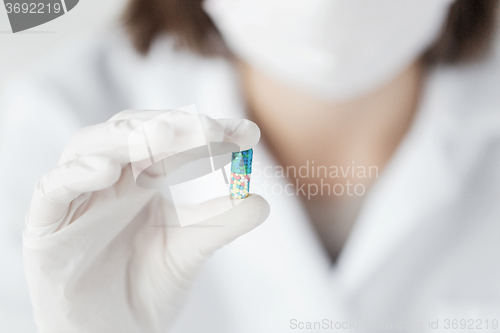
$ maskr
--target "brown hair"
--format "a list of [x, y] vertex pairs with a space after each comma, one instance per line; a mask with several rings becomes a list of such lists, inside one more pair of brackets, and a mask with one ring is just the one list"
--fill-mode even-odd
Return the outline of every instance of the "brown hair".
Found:
[[[170, 33], [175, 36], [179, 46], [187, 48], [204, 55], [216, 54], [220, 49], [215, 48], [213, 40], [220, 37], [213, 23], [201, 6], [202, 0], [131, 0], [126, 10], [124, 18], [125, 24], [131, 36], [136, 49], [144, 55], [148, 52], [154, 40], [161, 34]], [[498, 14], [499, 0], [456, 0], [451, 6], [445, 26], [441, 35], [433, 46], [425, 53], [424, 58], [427, 62], [432, 63], [442, 62], [449, 63], [473, 59], [483, 54], [490, 44]]]

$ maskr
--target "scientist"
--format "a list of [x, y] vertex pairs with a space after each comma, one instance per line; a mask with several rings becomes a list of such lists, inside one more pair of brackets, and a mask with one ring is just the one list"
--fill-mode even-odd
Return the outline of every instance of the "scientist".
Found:
[[[14, 282], [22, 279], [18, 240], [25, 221], [23, 236], [24, 271], [38, 332], [289, 332], [302, 327], [324, 330], [315, 323], [351, 323], [345, 330], [407, 328], [416, 330], [479, 327], [493, 330], [500, 319], [500, 115], [500, 52], [495, 36], [498, 0], [154, 0], [131, 0], [123, 26], [100, 36], [73, 42], [23, 79], [11, 85], [1, 110], [1, 154], [2, 260], [12, 266], [1, 286], [1, 308], [11, 321], [26, 322], [31, 314], [24, 289]], [[151, 147], [161, 146], [172, 155], [196, 146], [197, 138], [192, 129], [201, 124], [208, 142], [224, 141], [255, 150], [254, 193], [227, 211], [191, 228], [167, 227], [173, 208], [159, 191], [136, 186], [131, 165], [147, 155], [132, 160], [130, 152], [142, 148], [126, 141], [134, 129], [160, 116], [148, 135]], [[357, 172], [341, 172], [329, 178], [319, 171], [333, 166]], [[207, 211], [220, 207], [223, 197], [198, 205]], [[291, 172], [307, 165], [316, 174], [305, 177]], [[339, 189], [347, 183], [358, 185], [356, 195]], [[202, 117], [194, 116], [183, 107], [195, 104]], [[379, 170], [370, 176], [358, 174], [360, 168]], [[290, 186], [308, 188], [308, 193], [290, 191]]]

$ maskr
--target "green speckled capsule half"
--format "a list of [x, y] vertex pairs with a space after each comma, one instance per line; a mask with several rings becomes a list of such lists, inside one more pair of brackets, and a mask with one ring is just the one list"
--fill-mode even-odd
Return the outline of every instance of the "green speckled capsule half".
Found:
[[233, 198], [238, 199], [242, 199], [246, 198], [249, 194], [250, 179], [250, 175], [252, 171], [253, 149], [249, 149], [244, 151], [232, 153], [231, 170], [230, 193]]
[[239, 152], [232, 152], [231, 171], [232, 173], [241, 174], [251, 174], [252, 170], [253, 149], [243, 151]]

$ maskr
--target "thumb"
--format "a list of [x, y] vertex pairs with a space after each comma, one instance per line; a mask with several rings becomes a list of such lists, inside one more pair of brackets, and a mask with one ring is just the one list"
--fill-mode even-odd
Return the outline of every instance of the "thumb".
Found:
[[[217, 226], [209, 229], [201, 234], [201, 238], [197, 240], [201, 250], [211, 252], [223, 246], [228, 244], [237, 238], [249, 232], [264, 222], [268, 217], [270, 213], [270, 207], [267, 201], [261, 195], [253, 194], [244, 199], [235, 200], [236, 206], [220, 215], [198, 224], [201, 230], [206, 229], [201, 227], [206, 225], [210, 226], [212, 225]], [[215, 204], [215, 202], [208, 202], [211, 204]]]
[[[270, 207], [267, 201], [259, 195], [255, 194], [251, 194], [247, 198], [240, 200], [234, 200], [236, 206], [221, 214], [194, 225], [180, 228], [169, 228], [167, 235], [167, 245], [171, 251], [176, 252], [184, 257], [184, 261], [193, 261], [189, 265], [199, 263], [211, 255], [214, 251], [231, 242], [252, 230], [264, 222], [270, 214]], [[217, 206], [227, 202], [225, 198], [219, 198], [205, 202], [196, 208], [210, 210]]]

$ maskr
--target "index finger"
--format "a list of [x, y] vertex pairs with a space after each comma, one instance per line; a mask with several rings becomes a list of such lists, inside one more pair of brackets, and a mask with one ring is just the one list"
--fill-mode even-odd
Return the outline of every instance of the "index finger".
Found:
[[234, 143], [243, 149], [247, 149], [257, 144], [260, 138], [260, 131], [256, 124], [246, 119], [222, 119], [216, 120], [204, 115], [195, 115], [182, 111], [132, 111], [128, 110], [116, 115], [107, 122], [87, 127], [79, 131], [73, 138], [61, 157], [59, 164], [65, 163], [74, 159], [78, 156], [97, 155], [103, 155], [111, 158], [121, 163], [129, 163], [148, 159], [152, 156], [158, 157], [164, 157], [196, 147], [205, 145], [209, 142], [230, 142]]

